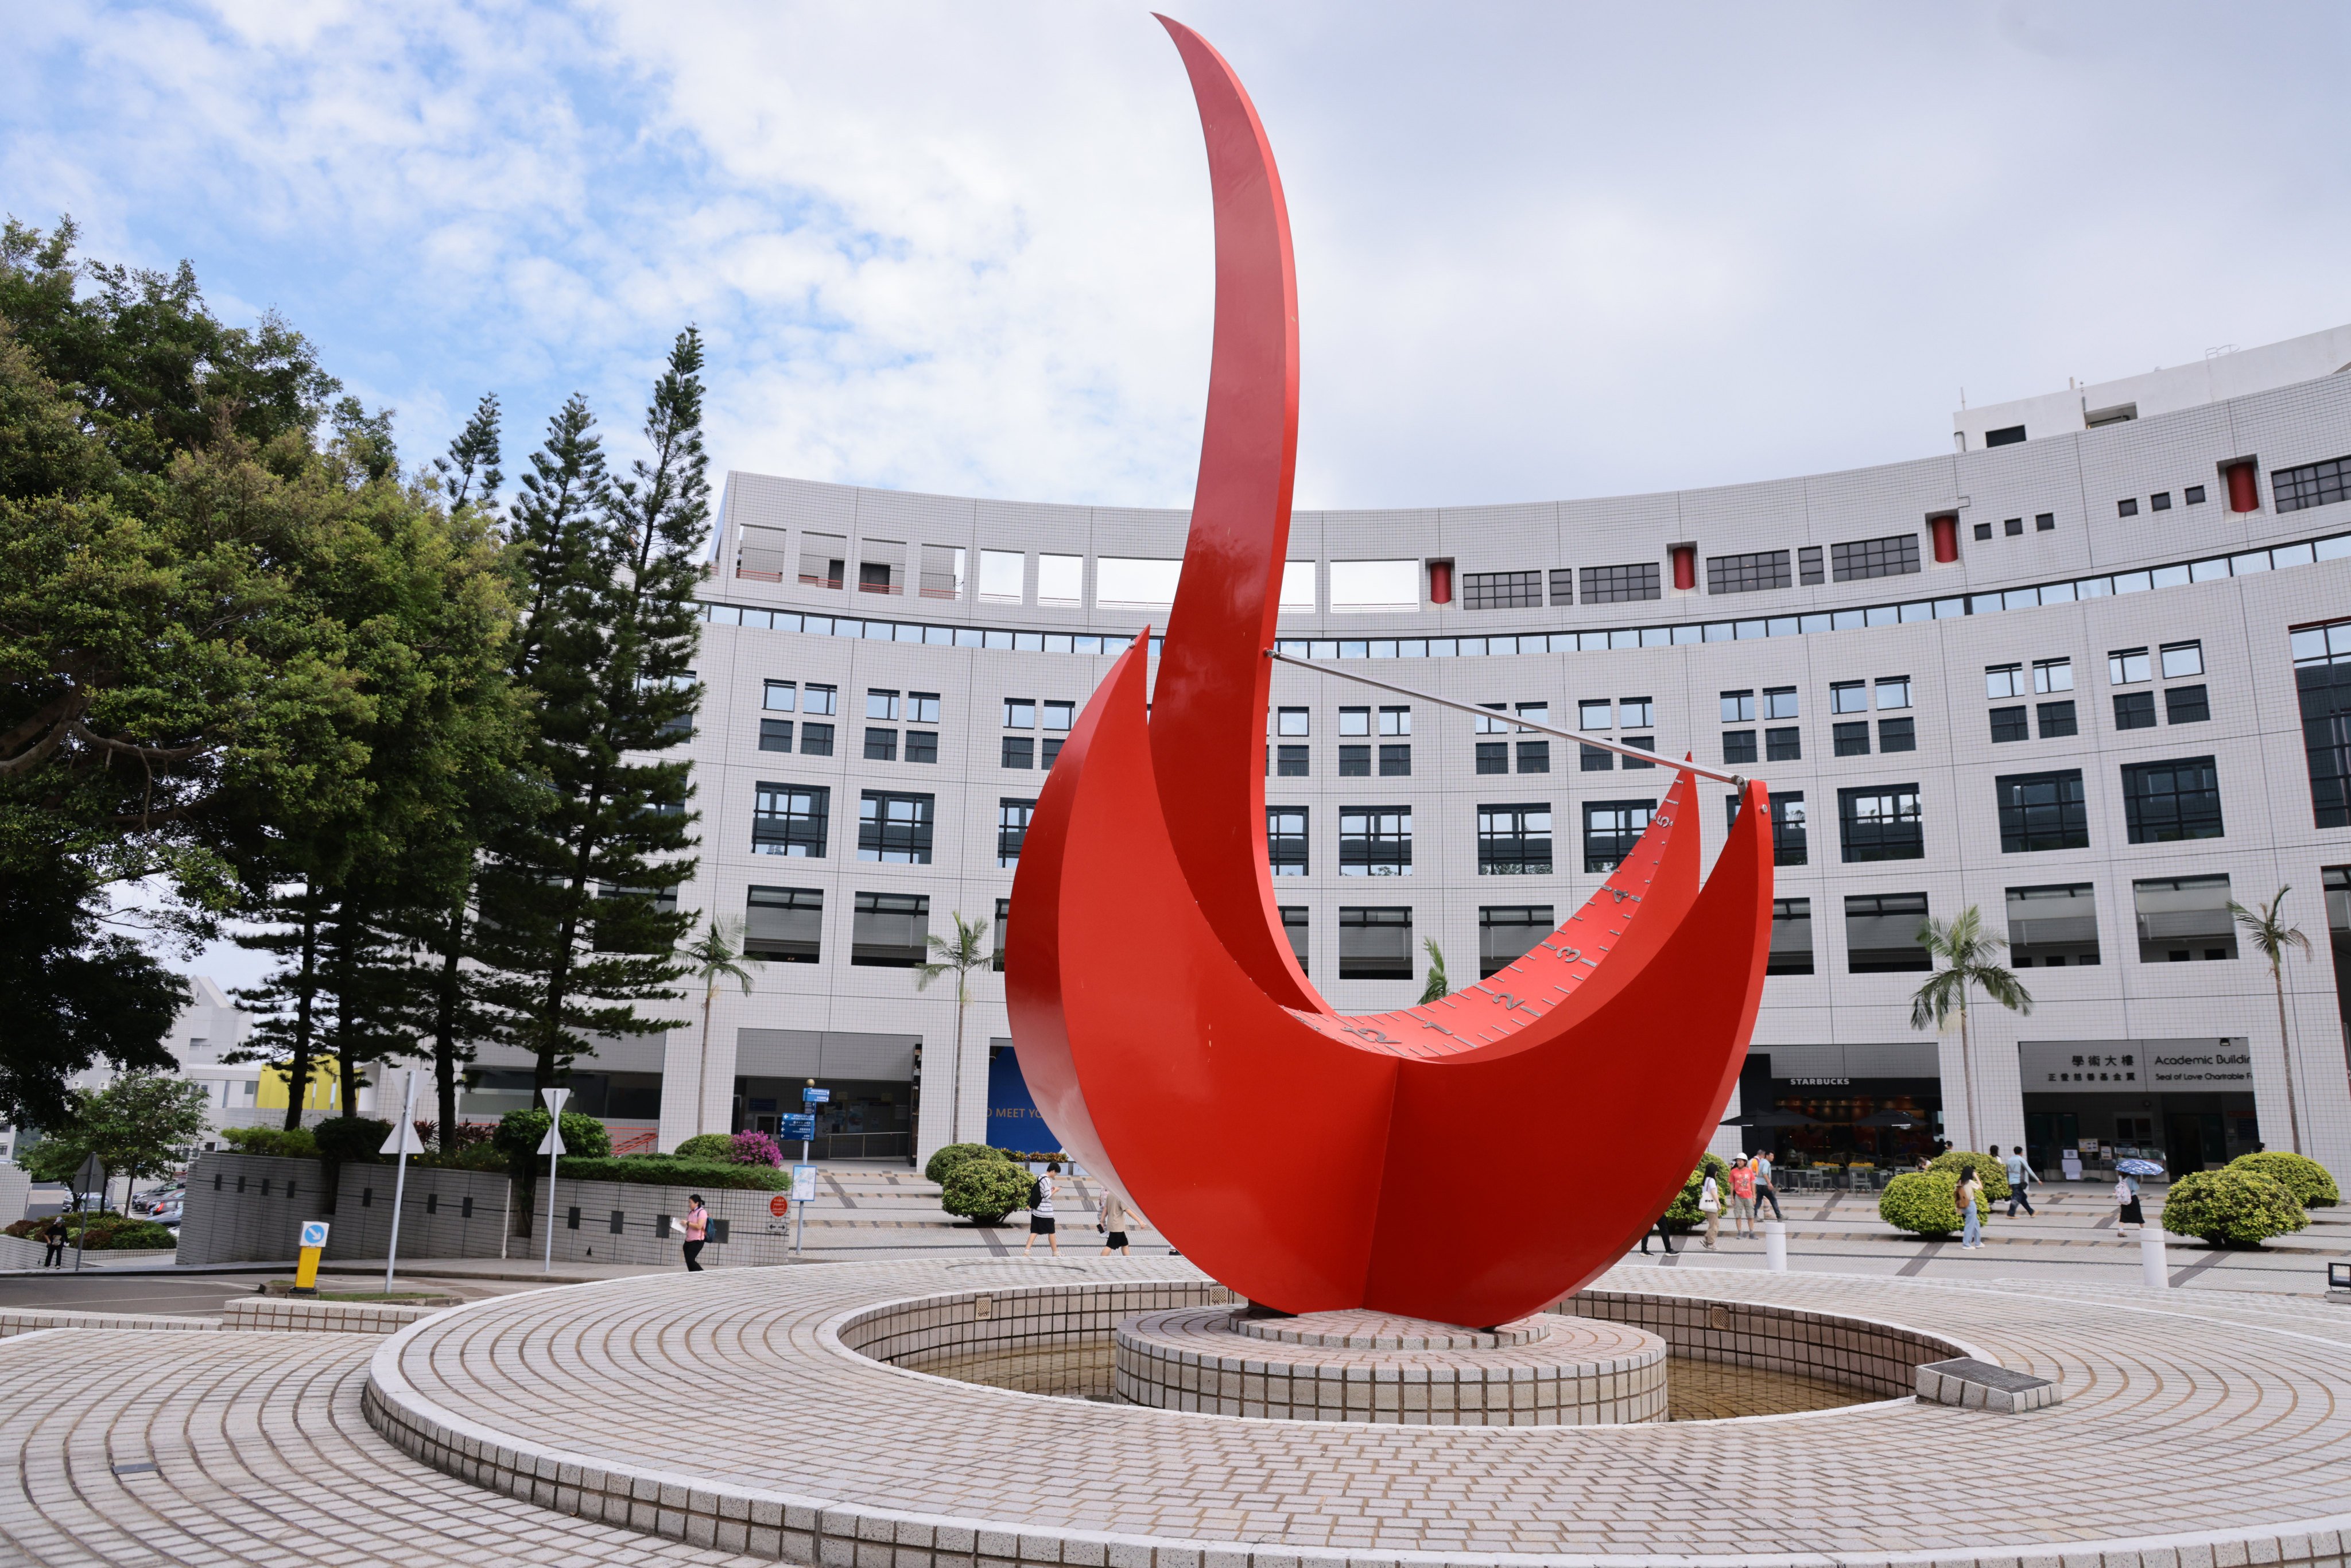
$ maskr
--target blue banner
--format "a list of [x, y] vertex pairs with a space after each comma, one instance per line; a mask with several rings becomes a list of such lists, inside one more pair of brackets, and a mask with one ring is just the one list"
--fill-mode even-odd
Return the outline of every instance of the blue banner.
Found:
[[1016, 1051], [1009, 1048], [991, 1050], [987, 1143], [991, 1146], [1004, 1150], [1030, 1153], [1055, 1153], [1061, 1148], [1058, 1138], [1044, 1123], [1021, 1074]]

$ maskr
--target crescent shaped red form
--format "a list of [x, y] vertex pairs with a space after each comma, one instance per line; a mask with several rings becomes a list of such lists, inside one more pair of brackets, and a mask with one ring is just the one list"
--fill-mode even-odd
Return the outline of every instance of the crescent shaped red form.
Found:
[[1695, 775], [1679, 770], [1640, 841], [1598, 892], [1545, 942], [1491, 978], [1431, 1005], [1361, 1017], [1335, 1016], [1308, 983], [1280, 933], [1263, 836], [1263, 756], [1269, 661], [1288, 527], [1298, 392], [1295, 292], [1280, 188], [1262, 128], [1232, 71], [1197, 35], [1163, 17], [1192, 72], [1217, 194], [1217, 331], [1198, 498], [1152, 705], [1145, 708], [1146, 634], [1119, 660], [1071, 733], [1040, 797], [1016, 873], [1007, 945], [1007, 993], [1019, 1061], [1041, 1114], [1065, 1148], [1122, 1189], [1193, 1261], [1249, 1299], [1292, 1312], [1357, 1305], [1467, 1325], [1506, 1322], [1575, 1291], [1614, 1261], [1678, 1190], [1719, 1121], [1752, 1029], [1768, 948], [1772, 874], [1766, 791], [1750, 782], [1727, 846], [1700, 888]]

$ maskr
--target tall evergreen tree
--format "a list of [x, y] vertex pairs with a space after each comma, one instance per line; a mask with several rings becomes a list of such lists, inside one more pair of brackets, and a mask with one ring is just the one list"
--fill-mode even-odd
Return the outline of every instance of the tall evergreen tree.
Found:
[[453, 442], [446, 456], [434, 459], [433, 464], [444, 481], [452, 510], [470, 504], [482, 511], [493, 507], [504, 476], [500, 470], [500, 407], [496, 392], [485, 392], [461, 434]]

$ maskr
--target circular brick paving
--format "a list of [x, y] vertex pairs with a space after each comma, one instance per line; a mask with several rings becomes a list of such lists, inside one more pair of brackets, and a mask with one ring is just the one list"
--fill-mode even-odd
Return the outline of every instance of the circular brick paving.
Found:
[[1243, 1315], [1233, 1322], [1233, 1332], [1251, 1338], [1292, 1344], [1371, 1350], [1474, 1350], [1524, 1344], [1551, 1332], [1541, 1318], [1529, 1318], [1489, 1330], [1471, 1329], [1354, 1308], [1285, 1317]]
[[[1228, 1418], [1043, 1397], [931, 1378], [855, 1353], [840, 1332], [894, 1301], [916, 1316], [943, 1291], [979, 1312], [970, 1272], [914, 1262], [680, 1274], [494, 1299], [416, 1324], [376, 1353], [367, 1398], [370, 1419], [402, 1449], [482, 1485], [555, 1509], [733, 1549], [847, 1568], [1330, 1568], [1423, 1563], [2155, 1564], [2342, 1562], [2351, 1511], [2351, 1317], [2321, 1302], [2279, 1298], [1623, 1268], [1603, 1288], [1719, 1300], [1729, 1336], [1757, 1306], [1910, 1324], [2063, 1385], [2064, 1405], [2021, 1416], [1892, 1400], [1793, 1416], [1624, 1427], [1426, 1427]], [[1086, 1272], [1147, 1296], [1172, 1261], [1108, 1260]], [[994, 1289], [1072, 1285], [1066, 1270], [992, 1270]], [[1169, 1283], [1162, 1310], [1201, 1301], [1197, 1276]]]

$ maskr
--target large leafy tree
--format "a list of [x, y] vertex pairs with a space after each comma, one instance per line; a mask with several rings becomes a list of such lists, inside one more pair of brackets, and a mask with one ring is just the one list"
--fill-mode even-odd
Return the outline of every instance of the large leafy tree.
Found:
[[110, 1178], [140, 1179], [162, 1175], [179, 1166], [207, 1126], [207, 1092], [203, 1085], [156, 1073], [141, 1072], [123, 1075], [99, 1091], [75, 1091], [66, 1111], [47, 1125], [47, 1136], [26, 1153], [20, 1163], [38, 1180], [69, 1182], [86, 1158], [95, 1153]]

